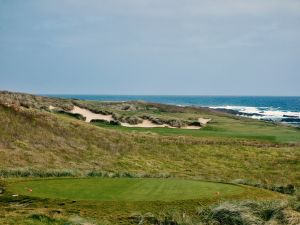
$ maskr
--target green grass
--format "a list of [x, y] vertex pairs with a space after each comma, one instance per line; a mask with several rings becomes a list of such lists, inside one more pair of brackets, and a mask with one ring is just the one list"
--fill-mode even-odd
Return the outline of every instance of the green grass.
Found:
[[[287, 196], [266, 190], [245, 186], [241, 186], [177, 179], [166, 179], [104, 178], [81, 179], [67, 178], [58, 178], [56, 179], [5, 179], [4, 184], [6, 188], [4, 195], [0, 195], [0, 224], [15, 224], [14, 221], [19, 221], [20, 224], [91, 224], [138, 224], [142, 217], [152, 215], [158, 219], [163, 221], [170, 216], [180, 215], [197, 219], [201, 210], [228, 201], [242, 201], [246, 200], [261, 201], [287, 201]], [[17, 192], [25, 194], [17, 197], [11, 196]], [[33, 192], [28, 192], [27, 188], [32, 188]], [[215, 194], [216, 190], [220, 192], [220, 196]], [[70, 221], [78, 221], [74, 223]]]
[[[48, 170], [57, 171], [104, 171], [116, 173], [128, 172], [132, 174], [147, 174], [151, 175], [166, 174], [176, 177], [195, 177], [204, 180], [228, 182], [237, 179], [246, 179], [255, 182], [270, 184], [293, 184], [300, 187], [300, 181], [296, 171], [300, 170], [300, 146], [296, 144], [280, 143], [266, 140], [216, 136], [186, 135], [182, 132], [194, 132], [200, 134], [206, 130], [188, 131], [177, 129], [157, 129], [163, 132], [179, 132], [172, 135], [162, 135], [154, 133], [154, 129], [147, 129], [142, 132], [134, 131], [127, 132], [121, 128], [114, 129], [99, 127], [77, 120], [63, 116], [36, 110], [23, 109], [18, 111], [8, 107], [0, 106], [0, 167], [1, 171], [10, 171], [14, 169], [19, 169], [33, 171], [44, 171]], [[280, 126], [278, 131], [284, 133]], [[272, 134], [266, 131], [264, 135]], [[272, 132], [278, 132], [274, 128]]]
[[[104, 112], [116, 115], [120, 118], [133, 117], [141, 117], [146, 116], [163, 120], [163, 121], [174, 120], [189, 122], [196, 121], [199, 117], [213, 119], [210, 123], [201, 130], [190, 130], [176, 129], [156, 128], [152, 129], [136, 128], [129, 128], [118, 126], [111, 126], [103, 124], [97, 124], [105, 128], [116, 129], [122, 131], [150, 132], [161, 135], [175, 136], [180, 135], [199, 137], [212, 137], [235, 138], [266, 141], [278, 143], [300, 143], [300, 129], [293, 127], [280, 124], [274, 124], [269, 122], [265, 122], [247, 118], [243, 118], [220, 112], [206, 108], [180, 107], [172, 105], [168, 105], [155, 103], [137, 102], [111, 102], [89, 101], [51, 98], [11, 92], [0, 92], [0, 103], [19, 105], [45, 111], [48, 110], [50, 105], [57, 107], [57, 110], [70, 110], [75, 105], [88, 109], [95, 112]], [[123, 109], [127, 107], [129, 110]]]
[[209, 124], [201, 129], [197, 130], [180, 129], [164, 128], [143, 128], [125, 127], [121, 126], [113, 125], [97, 122], [93, 123], [93, 124], [101, 127], [106, 128], [129, 132], [138, 132], [151, 133], [168, 136], [185, 135], [197, 137], [212, 137], [235, 138], [253, 140], [269, 141], [275, 143], [299, 143], [300, 139], [300, 129], [298, 128], [265, 122], [245, 119], [241, 118], [237, 121], [230, 118], [223, 117], [216, 117], [214, 123]]
[[[57, 198], [75, 200], [125, 201], [168, 201], [210, 198], [214, 198], [218, 191], [223, 197], [230, 196], [236, 196], [243, 193], [243, 188], [236, 185], [188, 180], [174, 179], [158, 179], [148, 178], [144, 179], [140, 178], [86, 178], [82, 179], [61, 179], [39, 180], [26, 181], [13, 183], [9, 188], [12, 192], [24, 195], [45, 198]], [[28, 188], [32, 189], [32, 192], [28, 192]]]
[[[110, 103], [56, 99], [12, 93], [0, 93], [0, 173], [8, 185], [5, 194], [0, 196], [0, 224], [13, 224], [16, 220], [23, 224], [64, 224], [74, 215], [98, 221], [111, 221], [111, 224], [138, 224], [139, 220], [132, 214], [144, 215], [149, 212], [157, 214], [174, 210], [179, 213], [186, 213], [197, 218], [196, 209], [205, 205], [210, 205], [229, 200], [266, 200], [287, 199], [277, 193], [250, 187], [191, 181], [193, 179], [218, 182], [230, 182], [237, 179], [262, 187], [279, 187], [291, 184], [300, 187], [299, 173], [300, 169], [300, 129], [287, 126], [238, 117], [205, 109], [199, 109], [138, 102], [122, 103]], [[96, 111], [103, 111], [117, 114], [122, 117], [147, 115], [164, 120], [175, 119], [186, 121], [193, 121], [200, 117], [213, 119], [208, 125], [199, 130], [191, 130], [160, 128], [130, 128], [100, 124], [89, 124], [66, 115], [57, 114], [49, 112], [49, 104], [65, 111], [72, 109], [73, 104], [80, 104], [84, 107]], [[165, 180], [151, 179], [105, 179], [101, 178], [85, 179], [60, 179], [32, 180], [32, 177], [84, 176], [89, 174], [93, 176], [124, 177], [163, 177], [167, 175], [174, 178]], [[28, 196], [12, 197], [14, 191]], [[122, 110], [123, 105], [130, 106], [133, 110]], [[8, 177], [31, 177], [19, 179], [12, 180]], [[100, 192], [98, 186], [106, 187], [105, 192]], [[213, 196], [221, 188], [221, 196]], [[29, 193], [25, 188], [32, 188], [33, 192]], [[111, 183], [120, 182], [115, 186]]]

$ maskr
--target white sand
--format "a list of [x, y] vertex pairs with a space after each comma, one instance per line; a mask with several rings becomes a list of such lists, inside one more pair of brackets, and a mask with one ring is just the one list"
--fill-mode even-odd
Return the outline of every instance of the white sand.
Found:
[[[75, 113], [80, 114], [85, 117], [86, 117], [86, 122], [89, 122], [94, 119], [98, 119], [108, 121], [108, 122], [114, 120], [112, 116], [113, 115], [106, 115], [94, 113], [89, 110], [75, 106], [74, 106], [73, 110], [69, 111], [72, 113]], [[122, 126], [127, 127], [136, 127], [147, 128], [166, 127], [171, 128], [175, 128], [177, 127], [173, 127], [167, 124], [160, 124], [162, 125], [156, 124], [154, 123], [149, 120], [143, 120], [142, 123], [137, 124], [121, 123]], [[205, 125], [212, 119], [208, 119], [200, 118], [198, 120], [200, 124]], [[181, 127], [181, 129], [201, 129], [201, 127], [197, 126], [183, 126], [185, 127]], [[55, 108], [56, 107], [51, 106], [49, 107], [51, 110]]]
[[[134, 124], [125, 123], [121, 123], [122, 126], [128, 127], [132, 127], [149, 128], [165, 127], [170, 128], [176, 128], [178, 127], [174, 127], [167, 124], [160, 124], [162, 125], [156, 124], [154, 123], [149, 120], [143, 120], [143, 122], [138, 124], [132, 125]], [[183, 127], [179, 128], [181, 129], [199, 129], [202, 127], [196, 126], [185, 126]]]
[[185, 127], [181, 127], [181, 129], [187, 129], [194, 130], [201, 129], [201, 127], [197, 126], [183, 126]]
[[112, 115], [108, 115], [98, 114], [92, 112], [86, 109], [81, 108], [76, 106], [74, 106], [73, 110], [69, 111], [72, 113], [75, 113], [80, 114], [85, 117], [86, 117], [86, 122], [89, 122], [94, 119], [98, 119], [108, 121], [112, 121], [113, 119]]
[[50, 110], [55, 110], [53, 109], [57, 108], [51, 105], [49, 107]]
[[143, 122], [138, 124], [137, 124], [121, 123], [122, 126], [129, 127], [138, 127], [147, 128], [162, 127], [174, 128], [167, 124], [160, 124], [162, 125], [156, 124], [154, 123], [149, 120], [143, 120]]
[[207, 123], [211, 121], [211, 119], [199, 118], [198, 117], [198, 122], [202, 125], [206, 125]]

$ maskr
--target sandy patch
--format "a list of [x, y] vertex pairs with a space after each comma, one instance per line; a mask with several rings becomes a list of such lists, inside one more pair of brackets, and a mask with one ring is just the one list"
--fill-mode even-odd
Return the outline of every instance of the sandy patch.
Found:
[[202, 125], [206, 125], [207, 123], [211, 121], [211, 119], [199, 118], [198, 117], [198, 122]]
[[[149, 128], [165, 128], [163, 127], [172, 128], [177, 128], [179, 127], [174, 127], [167, 124], [160, 124], [162, 125], [156, 124], [154, 123], [149, 120], [143, 120], [143, 122], [138, 124], [132, 125], [134, 124], [125, 123], [121, 123], [122, 126], [127, 127], [132, 127]], [[202, 127], [196, 126], [185, 126], [183, 127], [179, 128], [181, 129], [199, 129]]]
[[56, 107], [55, 107], [51, 105], [50, 104], [49, 109], [52, 110], [56, 109]]
[[69, 112], [74, 113], [80, 114], [85, 117], [86, 117], [86, 122], [90, 122], [91, 120], [96, 119], [108, 121], [112, 121], [113, 119], [112, 115], [108, 115], [98, 114], [92, 112], [86, 109], [81, 108], [76, 106], [74, 106], [74, 108]]
[[149, 120], [143, 120], [143, 122], [138, 124], [137, 124], [121, 123], [122, 126], [129, 127], [138, 127], [147, 128], [162, 127], [174, 128], [167, 124], [160, 124], [162, 125], [156, 124], [154, 123]]
[[201, 127], [197, 126], [183, 126], [185, 127], [181, 127], [181, 129], [187, 129], [194, 130], [201, 129]]

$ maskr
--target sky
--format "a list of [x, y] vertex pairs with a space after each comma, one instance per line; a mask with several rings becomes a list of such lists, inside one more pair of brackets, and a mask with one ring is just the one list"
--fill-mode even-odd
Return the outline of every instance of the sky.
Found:
[[300, 0], [294, 0], [25, 0], [0, 0], [0, 90], [7, 90], [41, 94], [117, 94], [140, 95], [271, 95], [282, 96], [287, 95], [300, 96]]

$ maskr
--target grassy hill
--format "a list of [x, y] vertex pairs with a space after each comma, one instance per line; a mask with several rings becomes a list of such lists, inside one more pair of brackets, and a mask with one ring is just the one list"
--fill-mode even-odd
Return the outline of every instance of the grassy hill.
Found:
[[[5, 92], [0, 92], [0, 173], [4, 178], [3, 182], [10, 183], [11, 177], [26, 176], [36, 177], [55, 176], [95, 177], [99, 176], [114, 177], [169, 177], [220, 182], [237, 182], [270, 188], [283, 187], [290, 184], [300, 188], [300, 179], [298, 171], [300, 171], [300, 132], [298, 128], [237, 117], [232, 115], [204, 108], [180, 107], [153, 103], [137, 102], [107, 103], [92, 101], [71, 100], [42, 97], [24, 94]], [[74, 105], [88, 109], [94, 112], [110, 114], [121, 120], [129, 120], [128, 118], [145, 116], [166, 121], [178, 121], [183, 124], [195, 121], [198, 117], [211, 118], [212, 121], [198, 130], [189, 130], [166, 128], [131, 128], [108, 124], [100, 122], [90, 124], [58, 111], [48, 109], [52, 106], [64, 111], [70, 110]], [[126, 207], [117, 207], [112, 205], [106, 219], [118, 223], [128, 224], [130, 213], [135, 212], [140, 208], [143, 213], [155, 211], [159, 208], [161, 203], [144, 203], [142, 208], [139, 204], [126, 203]], [[73, 206], [57, 206], [60, 202], [36, 199], [33, 208], [43, 214], [42, 205], [49, 204], [53, 211], [63, 207], [64, 215], [70, 215], [72, 210], [77, 210], [82, 217], [97, 218], [85, 202], [77, 203]], [[64, 218], [51, 221], [52, 216], [49, 217], [49, 210], [44, 209], [50, 219], [49, 223], [40, 223], [42, 219], [25, 218], [25, 224], [61, 224]], [[182, 203], [181, 210], [195, 211], [199, 202], [194, 201]], [[12, 189], [7, 191], [10, 194], [0, 201], [7, 209], [11, 211]], [[268, 194], [255, 191], [243, 198], [256, 199], [255, 196], [268, 196]], [[96, 203], [96, 211], [102, 210], [107, 206], [103, 203]], [[179, 202], [163, 206], [167, 208], [174, 208]], [[25, 198], [18, 199], [19, 203], [34, 200]], [[280, 199], [281, 195], [271, 194], [274, 199]], [[21, 214], [11, 215], [19, 218]]]
[[[218, 136], [200, 135], [191, 135], [184, 133], [179, 133], [185, 131], [165, 128], [145, 129], [135, 132], [140, 128], [130, 129], [126, 128], [126, 132], [123, 132], [124, 128], [105, 128], [96, 126], [68, 117], [34, 109], [0, 106], [0, 121], [1, 125], [0, 138], [1, 153], [0, 164], [3, 170], [18, 168], [32, 168], [41, 170], [56, 169], [67, 169], [76, 171], [92, 171], [128, 172], [138, 174], [147, 174], [151, 175], [168, 174], [175, 176], [191, 176], [203, 179], [222, 181], [230, 181], [236, 179], [248, 179], [260, 182], [289, 184], [287, 183], [300, 184], [296, 173], [289, 173], [289, 171], [295, 171], [299, 169], [300, 148], [298, 144], [282, 143], [259, 139], [255, 140], [234, 137], [226, 138], [222, 135]], [[281, 129], [281, 126], [273, 125], [274, 130]], [[162, 131], [167, 135], [156, 135]], [[202, 133], [201, 129], [193, 133]], [[291, 134], [292, 140], [296, 134]], [[282, 129], [295, 129], [282, 127]]]

